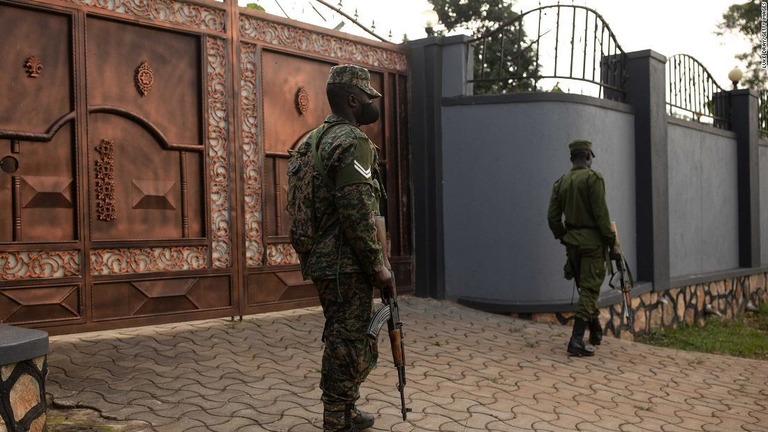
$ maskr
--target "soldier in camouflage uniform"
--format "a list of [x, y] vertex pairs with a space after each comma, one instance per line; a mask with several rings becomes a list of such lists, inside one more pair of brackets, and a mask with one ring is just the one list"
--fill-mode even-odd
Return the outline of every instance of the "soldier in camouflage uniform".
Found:
[[324, 409], [323, 426], [325, 431], [356, 431], [372, 427], [374, 420], [372, 415], [358, 410], [355, 405], [361, 384], [375, 365], [378, 357], [377, 342], [367, 338], [366, 329], [372, 315], [374, 286], [394, 291], [390, 270], [385, 266], [384, 251], [376, 236], [375, 217], [379, 212], [382, 189], [378, 174], [378, 159], [376, 147], [357, 126], [377, 122], [380, 110], [371, 101], [381, 96], [370, 84], [370, 75], [366, 69], [351, 65], [339, 65], [331, 69], [327, 85], [327, 96], [333, 113], [313, 132], [321, 137], [317, 150], [327, 175], [314, 177], [316, 232], [314, 247], [302, 263], [307, 277], [311, 278], [317, 287], [326, 322], [323, 335], [325, 344], [321, 372], [321, 386]]
[[[569, 354], [581, 356], [592, 356], [595, 352], [594, 345], [601, 344], [602, 332], [597, 305], [600, 289], [606, 274], [606, 250], [613, 259], [616, 254], [614, 248], [616, 239], [611, 227], [610, 217], [605, 198], [605, 187], [602, 175], [590, 167], [594, 156], [591, 142], [586, 140], [575, 140], [569, 144], [571, 155], [572, 169], [554, 183], [548, 211], [548, 224], [555, 238], [565, 245], [567, 257], [565, 272], [566, 279], [575, 278], [579, 292], [579, 296], [573, 330], [567, 349]], [[590, 331], [589, 344], [585, 344], [583, 339], [587, 326]]]

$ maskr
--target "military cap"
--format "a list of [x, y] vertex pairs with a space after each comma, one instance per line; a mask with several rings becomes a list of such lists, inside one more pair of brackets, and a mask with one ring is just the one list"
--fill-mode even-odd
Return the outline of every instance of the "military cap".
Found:
[[327, 84], [332, 84], [336, 83], [341, 84], [349, 84], [357, 86], [372, 98], [376, 98], [381, 97], [381, 94], [370, 85], [370, 74], [368, 70], [359, 66], [347, 64], [332, 67], [329, 76]]
[[570, 152], [572, 153], [575, 151], [589, 151], [593, 158], [595, 155], [592, 149], [592, 144], [590, 141], [582, 139], [573, 140], [569, 145]]

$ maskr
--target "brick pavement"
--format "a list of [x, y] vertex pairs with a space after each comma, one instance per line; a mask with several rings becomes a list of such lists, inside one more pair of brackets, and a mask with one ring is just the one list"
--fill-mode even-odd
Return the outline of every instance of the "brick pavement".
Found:
[[[375, 431], [501, 431], [524, 430], [547, 431], [768, 431], [768, 362], [658, 348], [616, 339], [606, 339], [594, 358], [572, 358], [564, 353], [570, 328], [480, 312], [449, 302], [405, 296], [399, 300], [406, 333], [407, 403], [413, 411], [404, 423], [400, 416], [396, 371], [392, 366], [386, 331], [381, 334], [379, 364], [361, 390], [360, 407], [376, 414]], [[144, 431], [179, 432], [320, 431], [321, 421], [319, 366], [321, 355], [322, 314], [319, 307], [249, 316], [239, 323], [221, 319], [112, 331], [51, 337], [47, 390], [58, 405], [95, 408], [109, 419], [144, 421]]]

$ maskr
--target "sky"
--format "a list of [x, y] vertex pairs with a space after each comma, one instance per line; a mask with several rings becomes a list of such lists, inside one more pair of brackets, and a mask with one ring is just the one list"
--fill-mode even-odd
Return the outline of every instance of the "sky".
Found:
[[[715, 32], [723, 14], [729, 6], [743, 0], [574, 0], [559, 2], [564, 5], [572, 4], [589, 7], [601, 15], [611, 28], [625, 52], [637, 51], [650, 49], [668, 57], [675, 54], [687, 54], [695, 58], [707, 68], [717, 82], [724, 88], [732, 88], [727, 78], [728, 72], [736, 66], [745, 69], [733, 56], [749, 50], [749, 45], [744, 38], [737, 35], [716, 36]], [[431, 9], [431, 5], [425, 0], [341, 0], [342, 10], [353, 17], [357, 13], [359, 22], [369, 27], [375, 24], [375, 33], [388, 38], [391, 31], [391, 40], [396, 43], [401, 42], [404, 34], [411, 40], [426, 37], [424, 30], [428, 15], [424, 12]], [[334, 27], [342, 21], [347, 21], [340, 30], [363, 36], [370, 36], [327, 7], [314, 0], [257, 0], [269, 13], [327, 27]], [[541, 6], [557, 4], [557, 0], [548, 1], [536, 0], [516, 0], [513, 6], [515, 10], [522, 12]], [[326, 0], [328, 4], [338, 7], [340, 0]], [[249, 0], [239, 0], [243, 6]]]

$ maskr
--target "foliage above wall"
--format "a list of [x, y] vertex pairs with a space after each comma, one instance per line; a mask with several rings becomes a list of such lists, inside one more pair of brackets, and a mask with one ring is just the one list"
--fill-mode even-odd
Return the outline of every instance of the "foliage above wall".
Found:
[[752, 47], [751, 51], [736, 55], [735, 58], [746, 63], [747, 69], [743, 82], [746, 87], [758, 90], [768, 90], [768, 69], [761, 67], [761, 0], [749, 0], [745, 2], [731, 5], [722, 17], [723, 21], [718, 24], [718, 30], [715, 34], [722, 35], [729, 33], [741, 34], [747, 39]]

